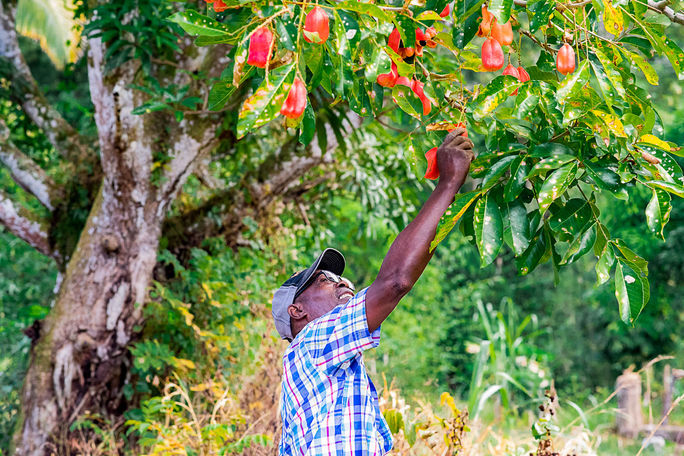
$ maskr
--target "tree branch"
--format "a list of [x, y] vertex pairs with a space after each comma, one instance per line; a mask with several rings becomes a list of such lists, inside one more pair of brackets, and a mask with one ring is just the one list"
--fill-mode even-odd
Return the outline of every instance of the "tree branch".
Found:
[[20, 50], [15, 29], [15, 21], [16, 3], [0, 2], [0, 60], [5, 60], [10, 65], [8, 78], [12, 84], [12, 88], [28, 117], [43, 131], [50, 142], [61, 155], [71, 162], [75, 163], [84, 162], [91, 154], [91, 149], [79, 134], [59, 113], [46, 99], [32, 75], [30, 70]]
[[6, 193], [0, 190], [0, 224], [4, 225], [10, 232], [26, 242], [40, 252], [47, 256], [54, 258], [58, 255], [57, 252], [52, 250], [49, 240], [47, 225], [47, 221], [25, 209], [14, 202], [10, 198]]
[[32, 159], [20, 151], [9, 139], [9, 130], [4, 122], [0, 119], [0, 160], [9, 170], [15, 182], [38, 199], [46, 208], [52, 211], [55, 207], [56, 201], [62, 193], [61, 189], [57, 186], [41, 167], [36, 164]]
[[[669, 20], [680, 25], [684, 25], [684, 13], [677, 13], [667, 4], [671, 3], [667, 0], [656, 1], [648, 0], [647, 6], [649, 10], [665, 15]], [[558, 9], [573, 8], [580, 8], [590, 3], [590, 0], [584, 0], [572, 3], [560, 3], [555, 7]], [[514, 0], [514, 4], [521, 7], [527, 7], [527, 0]]]

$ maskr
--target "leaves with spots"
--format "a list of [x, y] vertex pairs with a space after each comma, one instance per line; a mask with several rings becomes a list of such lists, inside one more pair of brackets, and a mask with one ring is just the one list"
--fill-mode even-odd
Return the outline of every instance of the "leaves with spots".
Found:
[[561, 205], [554, 203], [550, 208], [551, 215], [548, 219], [549, 226], [552, 231], [558, 234], [560, 239], [569, 240], [589, 224], [593, 217], [592, 209], [589, 203], [583, 199], [579, 198], [573, 198]]
[[477, 202], [475, 206], [473, 223], [477, 246], [480, 253], [481, 263], [483, 267], [491, 263], [497, 256], [502, 246], [503, 236], [503, 223], [500, 210], [490, 193], [486, 193]]
[[655, 181], [649, 181], [645, 182], [649, 187], [654, 188], [661, 189], [666, 191], [679, 197], [684, 198], [684, 186], [676, 183], [671, 182], [661, 181], [653, 180]]
[[585, 85], [589, 82], [589, 63], [585, 60], [576, 71], [566, 76], [564, 80], [561, 83], [556, 93], [556, 98], [559, 103], [564, 103], [567, 98], [571, 95], [578, 93], [582, 88]]
[[670, 62], [679, 80], [684, 79], [684, 53], [674, 40], [673, 40], [665, 36], [664, 41], [664, 53]]
[[576, 157], [569, 155], [556, 155], [556, 156], [545, 158], [540, 161], [533, 166], [528, 175], [528, 179], [535, 177], [539, 175], [544, 175], [548, 172], [559, 168], [565, 164], [572, 161], [576, 159]]
[[531, 240], [530, 227], [528, 217], [527, 210], [524, 204], [518, 200], [507, 203], [507, 211], [508, 231], [510, 231], [510, 245], [516, 256], [522, 255], [527, 249]]
[[622, 16], [622, 12], [613, 6], [611, 0], [603, 0], [603, 6], [604, 8], [603, 15], [605, 30], [609, 33], [617, 37], [621, 34], [624, 29], [624, 24]]
[[630, 52], [622, 48], [623, 55], [624, 53], [631, 61], [634, 64], [642, 71], [648, 83], [652, 85], [658, 85], [659, 81], [659, 77], [656, 71], [646, 59], [639, 54]]
[[238, 116], [237, 129], [238, 138], [242, 137], [252, 129], [264, 125], [277, 117], [287, 94], [291, 83], [294, 79], [295, 74], [294, 69], [294, 63], [277, 68], [269, 74], [269, 78], [264, 80], [255, 92], [250, 97], [246, 99]]
[[169, 17], [168, 20], [181, 26], [185, 32], [192, 35], [213, 37], [220, 36], [230, 36], [235, 32], [224, 24], [217, 21], [192, 10], [186, 10], [188, 11], [178, 12]]
[[666, 191], [656, 188], [653, 191], [652, 197], [646, 208], [646, 214], [647, 224], [651, 232], [665, 241], [664, 232], [664, 228], [669, 220], [672, 207], [671, 202], [671, 197]]
[[542, 27], [548, 25], [550, 17], [557, 5], [556, 0], [541, 0], [531, 4], [528, 9], [534, 13], [530, 21], [530, 32], [534, 33]]
[[510, 19], [512, 6], [513, 6], [513, 0], [490, 0], [488, 7], [489, 12], [495, 16], [499, 23], [504, 24]]
[[481, 119], [492, 112], [504, 101], [508, 98], [510, 94], [520, 86], [520, 82], [515, 77], [506, 75], [502, 75], [495, 78], [486, 86], [475, 101], [475, 108], [473, 112], [475, 119]]
[[453, 202], [441, 218], [437, 228], [435, 237], [431, 243], [430, 248], [431, 253], [441, 241], [443, 241], [470, 206], [481, 193], [478, 191], [466, 192], [468, 193], [457, 194]]
[[507, 170], [510, 168], [511, 164], [517, 157], [513, 155], [509, 155], [504, 157], [493, 164], [483, 178], [481, 185], [481, 190], [484, 191], [494, 186]]
[[650, 295], [649, 284], [645, 277], [639, 272], [635, 271], [634, 265], [623, 258], [618, 257], [615, 275], [615, 293], [618, 301], [620, 317], [625, 324], [633, 325], [635, 321], [647, 303]]
[[524, 155], [516, 156], [510, 167], [510, 177], [504, 187], [504, 201], [511, 201], [519, 195], [523, 188], [528, 172], [528, 160]]
[[596, 224], [588, 224], [582, 231], [577, 234], [570, 244], [567, 250], [563, 256], [560, 264], [570, 264], [577, 260], [592, 249], [596, 240]]
[[573, 162], [565, 165], [553, 172], [546, 180], [542, 186], [538, 196], [538, 201], [541, 213], [544, 214], [554, 200], [564, 194], [567, 189], [573, 182], [577, 169], [577, 162]]

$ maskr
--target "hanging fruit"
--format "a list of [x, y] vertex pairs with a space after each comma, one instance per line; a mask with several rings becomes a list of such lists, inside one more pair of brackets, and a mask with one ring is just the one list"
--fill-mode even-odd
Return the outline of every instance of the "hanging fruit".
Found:
[[439, 176], [439, 170], [438, 170], [436, 157], [437, 147], [433, 147], [424, 154], [427, 160], [427, 168], [426, 172], [424, 176], [427, 179], [436, 180]]
[[397, 28], [394, 28], [390, 35], [389, 36], [388, 41], [388, 45], [394, 52], [399, 53], [399, 51], [401, 40], [400, 34]]
[[392, 88], [396, 83], [398, 76], [397, 70], [397, 66], [393, 61], [391, 64], [391, 72], [384, 74], [379, 74], [377, 77], [377, 83], [384, 87]]
[[443, 18], [448, 16], [450, 12], [450, 7], [448, 3], [443, 10], [439, 15]]
[[427, 38], [427, 43], [426, 41], [427, 46], [431, 48], [435, 48], [437, 44], [436, 43], [436, 42], [432, 40], [437, 34], [437, 30], [433, 27], [429, 27], [425, 29], [425, 34]]
[[575, 53], [573, 49], [569, 44], [565, 43], [558, 52], [556, 63], [556, 67], [559, 72], [564, 75], [574, 72], [575, 68]]
[[316, 6], [307, 14], [304, 23], [304, 33], [303, 33], [305, 41], [311, 43], [322, 44], [329, 38], [329, 20], [328, 16], [322, 8]]
[[498, 41], [490, 37], [482, 44], [481, 55], [482, 65], [486, 71], [494, 71], [502, 68], [504, 61], [504, 56], [502, 48]]
[[412, 85], [411, 80], [408, 79], [408, 77], [402, 76], [401, 76], [396, 79], [396, 84], [394, 85], [403, 85], [407, 87], [412, 88]]
[[299, 77], [296, 77], [290, 89], [287, 97], [281, 108], [280, 113], [287, 118], [295, 119], [300, 117], [303, 113], [307, 104], [307, 93], [305, 85]]
[[498, 41], [502, 46], [511, 44], [513, 40], [513, 33], [511, 24], [509, 19], [504, 25], [499, 24], [495, 18], [491, 26], [491, 37]]
[[[520, 76], [518, 70], [514, 66], [509, 63], [506, 67], [503, 72], [503, 75], [509, 75], [513, 76], [517, 79], [520, 80]], [[509, 96], [518, 94], [518, 89], [514, 89], [516, 90], [509, 94]]]
[[479, 25], [478, 29], [477, 36], [482, 37], [490, 36], [492, 20], [494, 19], [494, 15], [488, 11], [486, 5], [482, 4], [482, 19]]
[[412, 90], [421, 101], [423, 106], [423, 115], [426, 116], [430, 113], [431, 109], [431, 103], [425, 94], [423, 88], [425, 84], [415, 79], [414, 79], [411, 86]]
[[249, 46], [247, 63], [259, 68], [264, 68], [270, 59], [270, 55], [274, 47], [274, 38], [273, 34], [268, 27], [260, 27], [251, 35]]
[[518, 70], [519, 77], [518, 79], [523, 83], [530, 80], [530, 76], [522, 66], [520, 66], [516, 69]]

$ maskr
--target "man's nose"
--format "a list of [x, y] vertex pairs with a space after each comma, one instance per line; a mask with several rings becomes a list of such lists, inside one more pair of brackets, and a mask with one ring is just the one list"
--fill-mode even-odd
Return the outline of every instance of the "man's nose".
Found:
[[349, 279], [342, 277], [339, 283], [336, 285], [339, 287], [346, 287], [351, 289], [354, 290], [354, 286], [352, 282]]

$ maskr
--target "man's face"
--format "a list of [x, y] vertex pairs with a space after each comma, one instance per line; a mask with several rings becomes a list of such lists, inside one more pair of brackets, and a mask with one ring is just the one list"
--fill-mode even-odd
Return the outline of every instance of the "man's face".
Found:
[[308, 316], [307, 320], [312, 321], [324, 315], [337, 306], [346, 302], [354, 296], [354, 285], [347, 279], [328, 271], [318, 270], [313, 274], [313, 281], [299, 296], [296, 301], [304, 303]]

